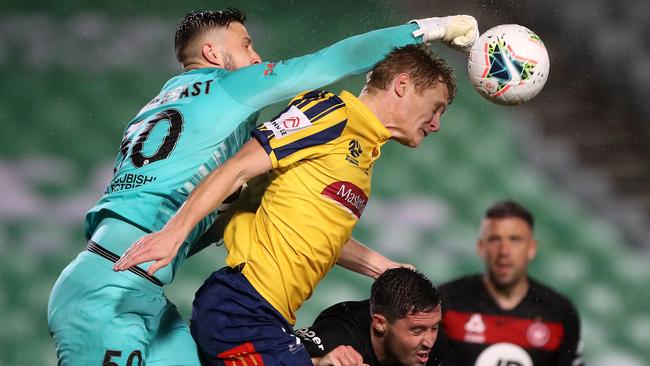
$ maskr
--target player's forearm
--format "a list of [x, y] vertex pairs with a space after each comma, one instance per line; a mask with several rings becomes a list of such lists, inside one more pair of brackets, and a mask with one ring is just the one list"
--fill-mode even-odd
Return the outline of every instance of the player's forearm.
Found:
[[165, 225], [165, 230], [183, 234], [187, 236], [200, 220], [215, 210], [225, 199], [242, 186], [245, 182], [266, 172], [272, 168], [270, 159], [263, 148], [257, 140], [253, 139], [246, 143], [238, 153], [204, 178], [191, 194], [174, 217]]
[[190, 257], [206, 248], [214, 243], [216, 243], [223, 239], [225, 228], [232, 217], [239, 207], [236, 203], [229, 206], [226, 210], [220, 213], [215, 221], [212, 225], [191, 247], [187, 255], [189, 257]]
[[347, 269], [367, 276], [375, 279], [385, 271], [390, 268], [399, 267], [400, 264], [392, 261], [375, 251], [365, 246], [351, 237], [343, 247], [341, 254], [338, 259], [337, 264]]
[[224, 199], [241, 187], [247, 178], [244, 173], [235, 162], [229, 161], [209, 174], [203, 180], [193, 191], [174, 217], [168, 222], [165, 228], [188, 235], [193, 228], [207, 215], [217, 209]]
[[[422, 37], [414, 37], [412, 33], [419, 27], [413, 23], [399, 26], [381, 29], [348, 38], [315, 53], [278, 62], [252, 66], [241, 70], [224, 79], [224, 86], [231, 96], [242, 103], [257, 109], [272, 103], [289, 98], [300, 92], [325, 86], [350, 75], [362, 74], [370, 69], [395, 47], [398, 47], [421, 42]], [[242, 79], [247, 81], [248, 88], [241, 88]]]
[[289, 61], [297, 64], [298, 68], [303, 68], [305, 72], [301, 72], [299, 77], [292, 78], [297, 84], [302, 85], [302, 90], [316, 88], [336, 81], [346, 76], [365, 73], [371, 69], [375, 64], [383, 59], [393, 48], [412, 44], [421, 43], [419, 39], [413, 36], [413, 31], [419, 28], [414, 24], [408, 24], [373, 31], [342, 40], [313, 54], [294, 59]]
[[265, 173], [248, 181], [246, 185], [242, 187], [242, 191], [238, 195], [235, 201], [231, 203], [223, 212], [221, 207], [217, 208], [220, 212], [216, 220], [208, 230], [192, 246], [188, 253], [188, 257], [193, 255], [204, 249], [212, 244], [222, 240], [226, 227], [230, 220], [237, 211], [244, 211], [255, 212], [260, 205], [262, 196], [269, 182], [269, 175]]
[[235, 164], [230, 160], [207, 176], [192, 193], [188, 199], [178, 212], [165, 226], [162, 230], [144, 236], [131, 245], [113, 267], [114, 271], [122, 271], [146, 262], [155, 261], [147, 269], [148, 275], [153, 275], [159, 269], [171, 263], [189, 233], [203, 217], [216, 208], [230, 193], [234, 192], [238, 184], [243, 184], [246, 178], [240, 178], [241, 174], [237, 174], [239, 164]]

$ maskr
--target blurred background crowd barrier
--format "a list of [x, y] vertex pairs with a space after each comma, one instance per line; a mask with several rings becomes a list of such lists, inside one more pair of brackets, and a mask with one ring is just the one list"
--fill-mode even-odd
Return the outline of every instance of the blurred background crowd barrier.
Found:
[[[650, 357], [650, 242], [650, 127], [647, 115], [650, 83], [649, 4], [643, 0], [453, 1], [349, 1], [318, 3], [295, 1], [236, 1], [133, 2], [124, 0], [86, 4], [69, 1], [56, 2], [3, 0], [0, 11], [0, 225], [0, 365], [53, 365], [57, 363], [46, 320], [47, 299], [60, 270], [85, 246], [82, 230], [83, 216], [102, 193], [112, 173], [112, 165], [125, 123], [154, 96], [168, 78], [180, 71], [173, 54], [173, 36], [177, 22], [191, 9], [236, 6], [249, 14], [248, 28], [263, 59], [272, 61], [313, 52], [344, 37], [422, 17], [465, 13], [477, 16], [482, 31], [502, 23], [517, 23], [533, 29], [545, 42], [551, 57], [551, 75], [544, 91], [528, 105], [512, 108], [490, 105], [468, 86], [465, 56], [442, 46], [434, 47], [454, 65], [460, 86], [458, 96], [443, 118], [441, 131], [429, 137], [417, 151], [388, 143], [374, 171], [373, 196], [354, 235], [392, 259], [414, 264], [437, 283], [483, 269], [474, 249], [480, 218], [486, 207], [495, 200], [514, 197], [537, 215], [536, 236], [540, 245], [531, 275], [567, 294], [580, 311], [588, 365], [646, 366]], [[367, 298], [371, 280], [335, 268], [298, 313], [298, 326], [309, 324], [320, 310], [338, 301]], [[188, 261], [166, 293], [188, 318], [194, 292], [213, 269], [223, 266], [224, 249], [213, 247]], [[358, 93], [364, 77], [354, 77], [327, 88]], [[280, 109], [281, 104], [267, 108], [261, 116], [266, 119]]]

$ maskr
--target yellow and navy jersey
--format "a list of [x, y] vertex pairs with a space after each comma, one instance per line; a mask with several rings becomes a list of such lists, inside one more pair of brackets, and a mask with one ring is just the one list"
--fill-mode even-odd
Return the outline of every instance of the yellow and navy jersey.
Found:
[[245, 263], [242, 272], [259, 293], [291, 323], [295, 323], [295, 312], [312, 293], [318, 282], [336, 262], [343, 246], [351, 236], [354, 227], [363, 212], [370, 194], [372, 166], [380, 154], [380, 147], [390, 138], [390, 134], [373, 113], [353, 95], [344, 91], [340, 96], [319, 90], [304, 93], [293, 99], [287, 108], [270, 121], [259, 126], [253, 134], [268, 154], [273, 166], [272, 180], [256, 213], [237, 213], [227, 227], [224, 239], [228, 251], [227, 264], [232, 267]]

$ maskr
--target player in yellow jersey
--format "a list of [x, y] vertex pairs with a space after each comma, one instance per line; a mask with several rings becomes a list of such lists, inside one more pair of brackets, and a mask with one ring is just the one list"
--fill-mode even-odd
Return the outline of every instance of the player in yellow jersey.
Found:
[[[228, 251], [226, 267], [214, 273], [197, 292], [192, 315], [191, 331], [208, 365], [306, 365], [312, 362], [290, 327], [295, 323], [295, 312], [312, 293], [316, 285], [336, 262], [345, 244], [351, 240], [352, 230], [363, 212], [370, 194], [372, 169], [383, 144], [392, 139], [410, 147], [417, 147], [428, 134], [439, 129], [441, 116], [453, 98], [456, 88], [453, 72], [444, 60], [433, 56], [426, 47], [411, 45], [393, 50], [368, 73], [368, 81], [358, 98], [345, 91], [338, 95], [323, 91], [310, 91], [297, 96], [277, 117], [259, 126], [253, 133], [254, 137], [232, 158], [205, 178], [174, 217], [161, 231], [144, 237], [130, 249], [117, 266], [123, 268], [149, 260], [159, 260], [176, 251], [194, 225], [246, 181], [271, 170], [272, 177], [257, 213], [241, 212], [234, 215], [223, 238]], [[350, 358], [343, 364], [361, 364], [359, 359]]]

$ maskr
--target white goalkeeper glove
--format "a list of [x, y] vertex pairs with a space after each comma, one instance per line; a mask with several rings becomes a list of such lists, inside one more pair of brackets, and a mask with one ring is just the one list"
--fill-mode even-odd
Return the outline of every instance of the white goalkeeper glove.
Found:
[[468, 15], [454, 15], [456, 16], [438, 17], [412, 20], [408, 23], [416, 23], [420, 28], [412, 33], [414, 37], [423, 36], [424, 43], [429, 43], [440, 40], [446, 43], [451, 47], [464, 51], [468, 51], [479, 37], [479, 33], [476, 19], [472, 16]]

